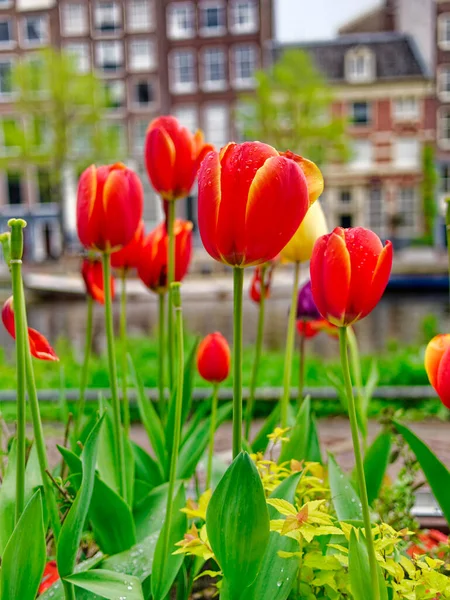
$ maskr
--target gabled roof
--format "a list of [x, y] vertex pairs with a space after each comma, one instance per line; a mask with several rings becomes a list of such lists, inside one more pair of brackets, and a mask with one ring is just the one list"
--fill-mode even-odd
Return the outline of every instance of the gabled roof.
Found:
[[350, 49], [362, 46], [371, 50], [375, 57], [375, 68], [376, 80], [391, 80], [405, 78], [430, 77], [413, 38], [407, 35], [394, 32], [381, 32], [379, 33], [367, 33], [341, 36], [332, 40], [294, 44], [282, 44], [274, 47], [274, 58], [276, 59], [287, 49], [300, 49], [305, 51], [311, 56], [317, 67], [325, 76], [329, 80], [333, 82], [345, 81], [345, 56]]

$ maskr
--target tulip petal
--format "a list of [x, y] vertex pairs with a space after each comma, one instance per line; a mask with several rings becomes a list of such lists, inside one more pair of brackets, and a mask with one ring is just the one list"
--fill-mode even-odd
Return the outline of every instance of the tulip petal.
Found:
[[218, 152], [210, 152], [205, 158], [201, 165], [198, 177], [198, 184], [199, 188], [198, 197], [198, 222], [201, 239], [206, 251], [215, 259], [220, 261], [221, 257], [217, 245], [217, 227], [219, 211], [219, 207], [221, 202], [221, 188], [220, 184], [221, 172], [221, 168], [219, 156]]
[[323, 273], [325, 257], [325, 252], [327, 247], [328, 239], [331, 234], [319, 237], [314, 246], [310, 262], [310, 273], [311, 289], [314, 302], [320, 314], [325, 318], [327, 314], [326, 302], [325, 301], [323, 281]]
[[174, 186], [174, 169], [176, 158], [176, 151], [174, 143], [167, 131], [159, 127], [154, 122], [150, 124], [146, 137], [145, 148], [146, 165], [148, 174], [154, 188], [163, 195], [166, 194], [170, 196]]
[[428, 344], [425, 353], [424, 364], [430, 384], [437, 390], [438, 380], [438, 370], [442, 357], [448, 348], [450, 348], [450, 334], [441, 334], [434, 337]]
[[142, 212], [143, 206], [142, 202], [143, 194], [142, 186], [137, 176], [128, 176], [127, 172], [120, 170], [112, 170], [109, 175], [106, 181], [103, 192], [103, 200], [107, 217], [103, 226], [106, 233], [109, 244], [111, 248], [124, 246], [131, 242], [135, 234], [142, 216]]
[[351, 278], [351, 265], [350, 256], [345, 243], [343, 228], [336, 228], [330, 235], [328, 239], [324, 255], [324, 259], [322, 273], [322, 282], [324, 299], [327, 310], [327, 314], [322, 316], [332, 323], [338, 326], [342, 326], [349, 323], [344, 323], [345, 312], [348, 301]]
[[5, 302], [2, 309], [2, 321], [4, 326], [6, 330], [13, 339], [15, 339], [15, 328], [13, 306], [13, 298], [11, 295]]
[[308, 195], [305, 177], [295, 162], [284, 157], [279, 156], [269, 158], [257, 172], [251, 184], [245, 218], [245, 265], [262, 263], [273, 258], [285, 247], [297, 230], [306, 214], [309, 207]]
[[280, 154], [295, 161], [299, 165], [305, 176], [307, 183], [309, 201], [310, 205], [316, 201], [322, 193], [324, 188], [324, 182], [322, 173], [315, 163], [305, 158], [288, 151]]
[[381, 252], [374, 272], [370, 288], [370, 301], [365, 307], [362, 313], [361, 318], [367, 315], [373, 310], [380, 300], [387, 286], [392, 268], [393, 256], [393, 247], [391, 242], [387, 241], [385, 246]]
[[92, 232], [91, 234], [92, 224], [92, 214], [95, 204], [97, 189], [97, 182], [96, 169], [95, 165], [92, 165], [84, 171], [80, 177], [78, 185], [77, 198], [77, 229], [79, 238], [82, 244], [87, 247], [91, 246]]
[[443, 404], [448, 408], [450, 408], [450, 347], [447, 347], [440, 360], [437, 375], [436, 390]]

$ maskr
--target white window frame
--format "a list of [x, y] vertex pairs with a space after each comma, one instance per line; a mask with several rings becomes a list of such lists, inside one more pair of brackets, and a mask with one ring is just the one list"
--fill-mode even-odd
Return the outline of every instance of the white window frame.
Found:
[[127, 93], [125, 81], [122, 79], [113, 79], [105, 81], [105, 95], [107, 92], [107, 88], [119, 84], [122, 89], [122, 106], [114, 107], [107, 107], [108, 112], [110, 112], [116, 115], [118, 113], [126, 110], [127, 106]]
[[[412, 185], [405, 185], [397, 188], [397, 214], [402, 217], [404, 214], [403, 210], [405, 202], [411, 202], [412, 208], [412, 223], [400, 224], [398, 235], [407, 237], [413, 235], [417, 232], [419, 220], [418, 191], [416, 186]], [[401, 195], [405, 191], [412, 192], [412, 196], [406, 199]]]
[[450, 195], [450, 163], [441, 163], [438, 170], [439, 176], [439, 187], [441, 194]]
[[[234, 45], [231, 49], [232, 56], [233, 80], [233, 87], [240, 89], [253, 88], [256, 82], [255, 81], [254, 72], [257, 70], [260, 63], [259, 50], [258, 46], [255, 44], [249, 43], [247, 44], [242, 44]], [[236, 58], [238, 53], [241, 49], [251, 49], [253, 56], [253, 75], [249, 78], [245, 78], [238, 76], [238, 70], [237, 68], [238, 62]]]
[[[394, 121], [399, 122], [416, 122], [420, 120], [420, 107], [419, 98], [412, 96], [401, 96], [403, 97], [396, 98], [392, 100], [392, 117]], [[405, 104], [408, 102], [411, 103], [411, 106], [405, 108]]]
[[445, 50], [450, 49], [450, 36], [447, 40], [446, 34], [450, 32], [450, 12], [439, 14], [437, 21], [437, 34], [438, 44], [440, 48]]
[[[347, 81], [354, 84], [372, 82], [375, 78], [375, 57], [373, 52], [368, 47], [360, 46], [348, 50], [345, 56], [345, 72]], [[363, 68], [362, 73], [356, 68], [362, 59]]]
[[181, 105], [176, 105], [172, 107], [171, 113], [178, 119], [182, 126], [186, 127], [190, 132], [195, 133], [199, 128], [199, 115], [198, 106], [195, 104], [183, 104]]
[[[154, 3], [143, 0], [130, 0], [126, 6], [126, 27], [128, 32], [134, 33], [150, 31], [154, 29]], [[133, 7], [140, 3], [143, 5], [146, 14], [145, 18], [140, 18], [132, 15]], [[138, 21], [133, 21], [134, 17]]]
[[[92, 28], [93, 36], [98, 37], [104, 38], [109, 37], [116, 37], [123, 34], [123, 14], [122, 5], [116, 0], [96, 0], [92, 4], [91, 10], [92, 12]], [[97, 9], [101, 7], [101, 5], [108, 2], [113, 3], [119, 17], [118, 21], [114, 20], [114, 29], [103, 30], [99, 27], [97, 27]]]
[[[131, 127], [132, 153], [140, 158], [144, 155], [144, 151], [146, 135], [149, 123], [148, 118], [144, 118], [140, 117], [135, 119], [131, 123]], [[142, 141], [143, 143], [138, 145], [137, 141]], [[143, 133], [142, 140], [140, 138], [140, 133]]]
[[[171, 3], [166, 7], [167, 37], [170, 39], [190, 39], [196, 36], [196, 21], [195, 6], [192, 1], [183, 1], [185, 2]], [[190, 29], [182, 29], [178, 28], [178, 24], [174, 17], [178, 9], [184, 9], [190, 13], [192, 23]]]
[[[234, 34], [241, 34], [254, 33], [259, 30], [259, 8], [258, 3], [254, 0], [232, 0], [229, 4], [228, 16], [229, 22], [229, 30]], [[237, 22], [237, 15], [238, 7], [246, 4], [249, 8], [250, 14], [250, 21], [246, 24], [241, 24]]]
[[[202, 89], [205, 91], [219, 91], [227, 89], [228, 85], [227, 76], [227, 54], [225, 49], [221, 46], [211, 46], [203, 49], [201, 55]], [[223, 72], [223, 78], [219, 80], [207, 79], [206, 75], [207, 75], [211, 68], [211, 63], [207, 66], [207, 57], [211, 55], [213, 51], [223, 58], [222, 64]]]
[[[154, 40], [147, 37], [133, 38], [128, 41], [128, 59], [127, 63], [129, 72], [148, 72], [154, 70], [156, 63], [156, 50]], [[136, 47], [136, 44], [145, 44], [149, 51], [142, 53], [139, 58], [141, 62], [137, 61], [137, 56], [133, 56], [133, 47]], [[141, 60], [147, 58], [147, 62]]]
[[357, 153], [354, 152], [349, 164], [351, 169], [357, 171], [361, 171], [370, 170], [374, 165], [375, 157], [374, 146], [373, 142], [369, 139], [365, 138], [356, 138], [352, 140], [355, 148], [356, 144], [365, 144], [369, 150], [369, 160], [361, 160], [357, 158]]
[[[14, 90], [11, 90], [11, 92], [1, 92], [0, 90], [0, 103], [3, 102], [9, 102], [13, 98], [15, 94]], [[15, 58], [11, 56], [6, 56], [0, 55], [0, 63], [9, 63], [12, 71], [15, 62]]]
[[[105, 76], [109, 75], [114, 76], [123, 71], [125, 67], [125, 56], [124, 51], [123, 42], [119, 40], [103, 40], [101, 41], [97, 41], [95, 45], [95, 53], [94, 57], [95, 63], [95, 67], [101, 71]], [[103, 67], [104, 63], [100, 64], [98, 59], [99, 55], [99, 51], [100, 47], [104, 47], [106, 45], [113, 45], [117, 48], [122, 48], [120, 53], [122, 59], [120, 64], [113, 70], [104, 69]]]
[[[38, 48], [43, 47], [49, 44], [50, 40], [50, 30], [49, 15], [45, 14], [39, 14], [35, 15], [28, 15], [21, 17], [20, 24], [20, 38], [22, 47], [31, 48]], [[45, 39], [41, 40], [31, 40], [27, 39], [27, 20], [35, 18], [43, 21], [45, 25]]]
[[[413, 169], [414, 170], [420, 169], [420, 152], [421, 148], [420, 141], [417, 136], [402, 136], [396, 138], [393, 142], [392, 154], [394, 166], [399, 169], [409, 170]], [[410, 160], [410, 153], [405, 151], [405, 142], [414, 142], [415, 155], [414, 160]]]
[[[371, 126], [373, 121], [372, 116], [373, 111], [373, 107], [371, 102], [367, 100], [355, 100], [349, 103], [349, 109], [350, 123], [352, 127], [359, 127], [366, 128]], [[367, 104], [367, 121], [363, 123], [363, 122], [354, 122], [355, 114], [355, 104]]]
[[445, 102], [450, 100], [450, 64], [442, 64], [437, 67], [436, 78], [436, 82], [437, 92], [439, 99]]
[[[437, 141], [439, 146], [443, 149], [450, 149], [450, 107], [443, 106], [438, 109], [437, 114]], [[448, 125], [448, 129], [449, 137], [443, 137], [444, 127], [442, 121], [445, 119], [447, 119], [449, 123]]]
[[[381, 237], [385, 237], [386, 223], [386, 216], [387, 218], [385, 196], [383, 187], [378, 186], [376, 187], [370, 187], [366, 188], [367, 191], [367, 195], [365, 203], [366, 207], [366, 212], [365, 216], [367, 227], [371, 229]], [[374, 192], [379, 194], [379, 204], [377, 214], [379, 218], [379, 223], [375, 223], [372, 218], [375, 214], [372, 210], [373, 203], [372, 202], [372, 195]]]
[[[64, 45], [64, 49], [67, 53], [71, 54], [77, 62], [78, 72], [83, 73], [88, 73], [92, 68], [92, 63], [91, 50], [90, 45], [88, 41], [78, 41], [68, 42]], [[77, 48], [84, 48], [85, 52], [81, 53], [74, 49]]]
[[[226, 8], [225, 3], [221, 0], [204, 0], [198, 5], [199, 31], [200, 36], [205, 37], [213, 37], [222, 36], [226, 34], [227, 30], [226, 23], [227, 19]], [[202, 23], [203, 15], [204, 11], [213, 8], [220, 9], [224, 20], [224, 24], [219, 24], [217, 27], [213, 28], [206, 26]]]
[[12, 48], [16, 46], [18, 42], [14, 38], [14, 29], [15, 21], [12, 17], [8, 16], [7, 16], [0, 18], [0, 22], [8, 22], [9, 24], [9, 32], [11, 36], [11, 40], [7, 41], [0, 41], [0, 49], [8, 48]]
[[[176, 94], [191, 93], [196, 91], [198, 87], [197, 62], [197, 59], [195, 50], [191, 48], [177, 48], [171, 52], [169, 57], [170, 71], [170, 83], [171, 91]], [[176, 80], [175, 76], [177, 72], [176, 62], [178, 57], [181, 53], [189, 55], [192, 59], [192, 71], [194, 76], [192, 81], [188, 82], [181, 82]]]
[[[202, 106], [202, 128], [204, 132], [205, 138], [208, 142], [218, 147], [222, 147], [227, 143], [230, 138], [230, 126], [231, 120], [230, 109], [228, 105], [224, 103], [209, 103]], [[223, 110], [223, 115], [225, 115], [225, 126], [222, 139], [213, 139], [216, 137], [211, 133], [207, 118], [208, 109], [218, 109]], [[211, 122], [215, 124], [219, 122], [217, 118], [213, 118]]]
[[[61, 6], [60, 15], [60, 28], [62, 36], [69, 37], [76, 37], [88, 34], [89, 30], [89, 25], [88, 6], [84, 3], [78, 0], [79, 1], [66, 2]], [[70, 20], [68, 15], [69, 13], [70, 7], [78, 7], [81, 12], [81, 27], [72, 29], [67, 26]]]
[[[133, 77], [130, 81], [129, 96], [129, 105], [131, 109], [135, 112], [147, 112], [152, 109], [157, 105], [158, 99], [158, 91], [157, 80], [153, 77], [149, 76]], [[138, 84], [144, 81], [150, 84], [153, 94], [153, 100], [146, 104], [141, 104], [135, 100], [135, 89]]]

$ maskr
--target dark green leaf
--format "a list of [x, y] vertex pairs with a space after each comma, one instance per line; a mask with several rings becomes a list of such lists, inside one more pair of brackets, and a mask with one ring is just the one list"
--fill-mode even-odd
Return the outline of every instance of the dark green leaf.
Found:
[[285, 443], [282, 448], [279, 459], [279, 463], [295, 459], [299, 461], [304, 460], [309, 460], [311, 453], [310, 447], [311, 435], [310, 431], [311, 425], [311, 403], [310, 398], [308, 395], [303, 401], [297, 415], [295, 427], [288, 432], [289, 442]]
[[144, 600], [141, 583], [137, 578], [112, 571], [96, 569], [71, 575], [65, 579], [75, 585], [101, 597], [111, 600], [123, 599], [126, 600]]
[[211, 404], [211, 397], [210, 399], [196, 403], [194, 411], [189, 420], [186, 424], [183, 429], [181, 446], [179, 447], [181, 448], [187, 440], [191, 437], [192, 433], [196, 428], [201, 421], [206, 417], [210, 410]]
[[[59, 580], [49, 588], [42, 594], [39, 596], [39, 600], [65, 600], [65, 596], [61, 580]], [[102, 562], [104, 558], [101, 552], [99, 552], [91, 558], [82, 562], [77, 564], [75, 568], [75, 573], [86, 571], [96, 567]], [[79, 588], [76, 593], [77, 600], [89, 600], [97, 598], [88, 592], [80, 589]]]
[[[296, 579], [299, 564], [297, 560], [282, 558], [278, 555], [278, 551], [293, 552], [298, 551], [298, 542], [286, 536], [282, 536], [277, 532], [272, 531], [269, 538], [269, 542], [257, 576], [253, 584], [245, 589], [241, 600], [286, 600]], [[293, 474], [281, 483], [269, 497], [283, 499], [293, 504], [295, 500], [295, 495], [302, 473], [298, 472]], [[269, 506], [269, 515], [272, 520], [280, 517], [274, 507]]]
[[83, 476], [81, 485], [76, 497], [63, 524], [58, 542], [57, 556], [58, 570], [62, 578], [73, 573], [79, 546], [92, 495], [94, 489], [95, 473], [99, 435], [104, 417], [102, 417], [91, 432], [87, 440], [82, 453]]
[[175, 544], [182, 539], [187, 530], [187, 516], [181, 510], [185, 505], [186, 500], [184, 486], [180, 485], [178, 492], [174, 499], [172, 513], [172, 520], [169, 538], [169, 556], [165, 556], [165, 566], [163, 574], [162, 572], [163, 540], [166, 523], [165, 522], [158, 539], [155, 551], [152, 569], [151, 585], [153, 600], [164, 600], [168, 594], [173, 584], [184, 561], [184, 555], [172, 555], [176, 548]]
[[135, 476], [136, 480], [140, 480], [147, 483], [152, 488], [162, 484], [164, 482], [163, 475], [159, 462], [154, 459], [142, 448], [138, 445], [132, 442], [135, 464]]
[[333, 455], [329, 453], [328, 462], [328, 474], [333, 504], [337, 515], [340, 521], [355, 520], [362, 520], [362, 512], [360, 500], [351, 483], [348, 476], [343, 473], [335, 460]]
[[[137, 541], [143, 540], [155, 532], [159, 532], [165, 519], [165, 515], [167, 500], [168, 484], [164, 484], [153, 489], [147, 497], [138, 505], [134, 508], [134, 517], [136, 528]], [[177, 498], [181, 486], [181, 482], [176, 482], [174, 494]]]
[[349, 549], [349, 571], [352, 595], [355, 600], [374, 600], [373, 587], [373, 583], [371, 577], [366, 541], [361, 532], [358, 539], [354, 528], [350, 532]]
[[269, 541], [269, 516], [261, 479], [254, 464], [247, 453], [241, 452], [230, 466], [214, 492], [208, 505], [206, 522], [209, 541], [224, 575], [225, 580], [233, 600], [240, 600], [244, 592], [244, 585], [248, 586], [252, 584], [257, 575]]
[[113, 420], [113, 413], [111, 405], [105, 401], [103, 405], [104, 422], [99, 436], [97, 466], [101, 479], [111, 488], [118, 493], [120, 488], [119, 483], [118, 462]]
[[372, 504], [378, 496], [381, 489], [384, 477], [389, 461], [391, 449], [391, 433], [388, 431], [382, 431], [375, 439], [367, 451], [364, 458], [364, 468], [369, 504]]
[[316, 462], [322, 464], [322, 458], [318, 433], [317, 426], [317, 422], [314, 416], [312, 414], [311, 418], [308, 449], [307, 456], [307, 460], [312, 462]]
[[0, 573], [0, 597], [4, 600], [35, 600], [44, 570], [46, 558], [46, 549], [41, 497], [41, 492], [38, 490], [27, 504], [5, 548], [2, 559], [2, 567]]
[[450, 522], [450, 472], [431, 450], [419, 437], [403, 424], [399, 423], [398, 421], [394, 421], [394, 425], [398, 431], [403, 437], [410, 447], [417, 459], [439, 505], [443, 512], [447, 521]]

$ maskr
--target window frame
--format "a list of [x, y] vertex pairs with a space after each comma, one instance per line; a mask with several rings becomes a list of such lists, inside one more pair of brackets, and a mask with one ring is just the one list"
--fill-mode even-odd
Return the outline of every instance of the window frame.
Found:
[[[416, 122], [420, 120], [421, 116], [421, 108], [419, 100], [416, 96], [408, 96], [406, 95], [392, 100], [392, 108], [391, 112], [392, 118], [395, 122]], [[414, 110], [407, 111], [403, 111], [399, 110], [399, 102], [404, 102], [407, 100], [413, 100], [415, 106]]]
[[[352, 48], [351, 48], [346, 52], [345, 59], [345, 74], [346, 78], [349, 83], [358, 84], [369, 83], [375, 81], [375, 57], [372, 50], [365, 46], [357, 46]], [[358, 69], [352, 68], [357, 64], [356, 60], [363, 59], [365, 66], [362, 73], [358, 73]]]
[[[246, 44], [236, 44], [231, 48], [232, 58], [231, 62], [233, 71], [232, 76], [232, 85], [237, 89], [246, 89], [255, 87], [256, 81], [254, 75], [260, 64], [259, 47], [253, 43], [248, 43]], [[243, 49], [250, 49], [253, 54], [253, 75], [249, 78], [245, 78], [238, 76], [237, 67], [238, 63], [237, 58], [238, 51]]]
[[[154, 3], [150, 2], [146, 3], [145, 0], [131, 0], [126, 4], [125, 17], [125, 21], [126, 31], [130, 33], [138, 33], [152, 31], [154, 30]], [[132, 10], [133, 4], [140, 2], [147, 8], [147, 22], [141, 22], [138, 18], [138, 20], [133, 26], [132, 24], [133, 20], [132, 16]]]
[[[203, 49], [201, 53], [201, 86], [204, 91], [221, 91], [227, 89], [228, 85], [227, 70], [228, 63], [226, 49], [222, 46], [208, 46]], [[206, 76], [209, 69], [211, 73], [212, 65], [211, 61], [208, 66], [206, 57], [211, 55], [213, 51], [217, 53], [217, 55], [222, 57], [222, 63], [221, 67], [223, 72], [223, 79], [207, 79]]]
[[[167, 30], [166, 33], [168, 38], [172, 40], [181, 40], [194, 38], [196, 34], [196, 12], [194, 3], [190, 0], [183, 1], [185, 2], [172, 3], [167, 6], [166, 11], [166, 26]], [[192, 22], [190, 28], [183, 31], [179, 29], [176, 31], [174, 27], [174, 16], [176, 11], [181, 8], [186, 8], [190, 13]]]
[[437, 37], [438, 45], [441, 49], [446, 50], [450, 49], [450, 37], [443, 36], [442, 33], [450, 33], [450, 12], [446, 12], [439, 15], [437, 19]]
[[[234, 0], [229, 3], [228, 10], [229, 28], [230, 32], [236, 35], [254, 33], [258, 31], [260, 27], [260, 19], [258, 3], [254, 0]], [[250, 22], [247, 26], [243, 26], [237, 22], [237, 14], [238, 5], [247, 4], [250, 8], [250, 14], [253, 14], [253, 22]]]
[[[172, 50], [169, 56], [170, 74], [170, 87], [172, 92], [176, 94], [192, 93], [198, 89], [198, 64], [196, 52], [193, 48], [177, 48]], [[176, 60], [182, 53], [191, 57], [192, 63], [189, 67], [192, 71], [193, 77], [192, 81], [186, 82], [179, 81], [174, 77], [177, 72]]]
[[[140, 38], [132, 38], [128, 40], [127, 49], [127, 67], [129, 71], [134, 73], [145, 72], [149, 72], [154, 70], [156, 66], [156, 55], [155, 42], [152, 38], [146, 37], [142, 37]], [[133, 65], [133, 53], [132, 49], [134, 44], [146, 44], [149, 51], [145, 55], [148, 59], [148, 63], [141, 66], [137, 65]]]
[[[10, 102], [12, 98], [14, 98], [15, 93], [14, 89], [12, 85], [12, 78], [11, 81], [11, 91], [7, 92], [2, 92], [0, 89], [0, 102]], [[9, 62], [10, 68], [11, 73], [16, 60], [15, 56], [0, 55], [0, 64]]]
[[[100, 70], [104, 76], [115, 75], [124, 71], [126, 63], [125, 53], [123, 43], [121, 40], [113, 39], [114, 40], [108, 39], [110, 40], [103, 40], [95, 42], [94, 56], [94, 60], [95, 68]], [[119, 64], [113, 69], [105, 69], [104, 66], [99, 64], [98, 59], [98, 49], [103, 45], [109, 45], [114, 45], [118, 48], [121, 48], [122, 60], [121, 64]]]
[[[93, 67], [91, 47], [89, 41], [76, 40], [74, 41], [66, 42], [63, 47], [64, 51], [70, 54], [70, 47], [78, 46], [79, 47], [83, 47], [87, 50], [86, 55], [83, 59], [86, 58], [87, 60], [86, 68], [78, 68], [78, 71], [83, 74], [89, 73]], [[80, 57], [76, 56], [77, 60]]]
[[[227, 12], [225, 3], [221, 0], [204, 0], [198, 4], [198, 27], [199, 35], [203, 37], [219, 37], [225, 35], [227, 31]], [[217, 8], [222, 16], [223, 23], [216, 26], [217, 27], [212, 28], [203, 23], [203, 14], [211, 8]]]
[[[351, 125], [354, 127], [368, 127], [372, 125], [373, 115], [373, 111], [372, 102], [365, 100], [355, 100], [350, 102], [349, 106], [350, 110], [349, 109], [351, 120]], [[365, 105], [366, 109], [366, 120], [364, 121], [355, 119], [355, 105]]]
[[[60, 12], [60, 29], [62, 37], [73, 37], [84, 36], [89, 33], [89, 23], [88, 6], [82, 2], [78, 1], [64, 2], [61, 7]], [[66, 25], [68, 21], [67, 13], [70, 6], [78, 6], [81, 10], [82, 17], [83, 23], [83, 28], [76, 30], [67, 30]]]
[[[112, 37], [118, 37], [119, 35], [123, 35], [124, 27], [124, 17], [122, 4], [116, 0], [97, 0], [91, 4], [91, 28], [93, 37], [105, 38]], [[102, 29], [97, 26], [97, 11], [101, 6], [101, 4], [111, 3], [118, 8], [119, 20], [119, 24], [114, 23], [114, 29]]]
[[[405, 136], [399, 136], [393, 140], [392, 149], [392, 153], [393, 165], [398, 169], [412, 169], [416, 170], [420, 169], [420, 153], [421, 147], [419, 138], [416, 136], [409, 135]], [[409, 156], [409, 153], [406, 153], [399, 144], [407, 142], [405, 141], [411, 142], [411, 141], [415, 142], [416, 153], [417, 155], [414, 163], [405, 160], [405, 156]]]
[[[158, 93], [159, 93], [157, 81], [156, 77], [148, 76], [137, 76], [130, 79], [129, 98], [129, 105], [131, 109], [135, 112], [147, 112], [152, 109], [157, 105], [158, 101]], [[135, 95], [136, 86], [145, 81], [149, 85], [153, 95], [153, 99], [146, 104], [142, 104], [137, 101]]]
[[[50, 43], [50, 29], [49, 14], [35, 14], [33, 15], [25, 15], [21, 17], [20, 26], [20, 39], [22, 47], [31, 48], [40, 48], [45, 46]], [[27, 36], [28, 31], [27, 22], [30, 19], [37, 19], [42, 20], [45, 24], [45, 28], [46, 38], [42, 41], [33, 40], [29, 40]]]
[[0, 17], [0, 23], [4, 22], [8, 23], [9, 34], [10, 38], [8, 41], [0, 41], [0, 49], [7, 48], [12, 48], [17, 45], [17, 41], [14, 37], [14, 27], [15, 19], [10, 16]]

